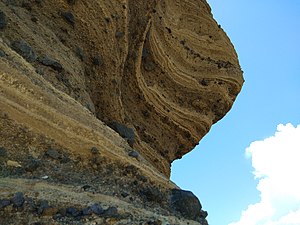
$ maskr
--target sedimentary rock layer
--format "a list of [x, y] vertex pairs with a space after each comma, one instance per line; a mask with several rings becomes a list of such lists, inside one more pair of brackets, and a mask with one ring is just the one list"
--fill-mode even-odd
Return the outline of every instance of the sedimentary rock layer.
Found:
[[[0, 205], [14, 206], [14, 198], [21, 198], [14, 188], [9, 190], [10, 179], [17, 179], [21, 191], [27, 192], [26, 205], [30, 196], [38, 207], [40, 198], [33, 195], [39, 192], [35, 182], [57, 186], [60, 191], [68, 189], [68, 193], [79, 193], [83, 185], [85, 191], [103, 194], [153, 212], [152, 217], [165, 214], [167, 220], [185, 224], [172, 217], [189, 219], [205, 224], [206, 215], [198, 201], [191, 194], [183, 192], [179, 194], [173, 190], [179, 188], [169, 180], [171, 163], [193, 149], [214, 123], [221, 119], [230, 109], [243, 84], [243, 77], [234, 48], [224, 31], [213, 19], [210, 8], [205, 0], [155, 0], [151, 1], [129, 0], [93, 0], [89, 1], [69, 0], [30, 0], [22, 1], [0, 0], [0, 7], [0, 123], [0, 148], [1, 176], [9, 180], [0, 184], [0, 189], [4, 191]], [[116, 221], [128, 220], [150, 223], [149, 216], [145, 219], [129, 216], [124, 204], [120, 202], [121, 216]], [[197, 211], [181, 210], [173, 196], [195, 203]], [[56, 194], [44, 196], [48, 202], [52, 198], [54, 207], [62, 202]], [[106, 208], [100, 218], [108, 218]], [[78, 207], [83, 210], [86, 202], [81, 202]], [[52, 209], [52, 217], [61, 213]], [[108, 206], [110, 200], [102, 198]], [[31, 191], [29, 185], [36, 186]], [[26, 206], [23, 213], [28, 213]]]

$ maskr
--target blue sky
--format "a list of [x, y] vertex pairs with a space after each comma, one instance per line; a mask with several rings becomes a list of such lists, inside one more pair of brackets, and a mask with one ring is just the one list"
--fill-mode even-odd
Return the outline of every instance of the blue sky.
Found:
[[[232, 109], [223, 119], [213, 126], [209, 133], [192, 152], [172, 164], [172, 178], [181, 188], [193, 191], [201, 201], [204, 209], [209, 213], [208, 220], [211, 225], [226, 225], [241, 219], [242, 210], [246, 211], [249, 205], [261, 202], [264, 191], [260, 188], [263, 178], [254, 179], [253, 171], [260, 171], [258, 160], [264, 165], [264, 161], [277, 160], [270, 156], [262, 154], [267, 148], [271, 149], [267, 154], [272, 154], [274, 143], [286, 143], [286, 148], [294, 149], [300, 139], [299, 131], [295, 128], [300, 122], [300, 1], [296, 0], [229, 0], [223, 1], [209, 0], [214, 17], [226, 32], [232, 41], [239, 56], [240, 63], [244, 72], [245, 84]], [[275, 223], [275, 215], [271, 223], [267, 223], [255, 221], [244, 222], [240, 225], [248, 225], [275, 224], [281, 225], [300, 224], [296, 223], [283, 224], [279, 222]], [[294, 139], [290, 140], [278, 137], [285, 133], [293, 132]], [[246, 157], [245, 151], [251, 144], [250, 157]], [[256, 148], [252, 143], [259, 140], [263, 141]], [[274, 141], [264, 141], [270, 137], [274, 137]], [[284, 147], [278, 150], [281, 154], [285, 151]], [[276, 126], [283, 124], [284, 128]], [[293, 125], [284, 127], [288, 123]], [[291, 150], [290, 154], [297, 152]], [[286, 190], [287, 194], [292, 190]]]

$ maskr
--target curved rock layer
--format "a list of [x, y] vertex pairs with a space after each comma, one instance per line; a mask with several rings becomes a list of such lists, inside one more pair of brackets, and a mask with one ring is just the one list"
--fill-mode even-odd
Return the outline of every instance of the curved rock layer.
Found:
[[212, 124], [218, 121], [228, 112], [241, 88], [243, 80], [238, 62], [237, 56], [231, 43], [224, 32], [212, 18], [209, 7], [205, 1], [169, 1], [160, 1], [153, 11], [141, 43], [135, 52], [139, 53], [136, 57], [134, 71], [132, 69], [125, 73], [121, 86], [122, 100], [126, 116], [130, 117], [129, 124], [133, 124], [139, 138], [136, 145], [148, 158], [153, 159], [154, 164], [159, 163], [158, 168], [162, 169], [165, 174], [169, 174], [170, 163], [193, 149], [204, 135], [208, 132]]
[[[205, 0], [154, 0], [150, 1], [130, 0], [47, 0], [26, 0], [22, 1], [0, 0], [0, 7], [0, 147], [1, 177], [7, 177], [0, 182], [0, 217], [8, 213], [5, 223], [29, 223], [42, 216], [47, 216], [44, 220], [54, 224], [69, 223], [68, 216], [98, 222], [112, 224], [188, 224], [206, 224], [205, 219], [207, 215], [194, 195], [184, 192], [177, 193], [178, 186], [169, 181], [171, 163], [193, 149], [214, 123], [221, 119], [230, 109], [243, 84], [242, 72], [233, 46], [223, 30], [213, 19], [210, 8]], [[89, 214], [86, 208], [90, 199], [101, 199], [104, 208], [101, 212], [97, 204], [95, 211]], [[82, 196], [72, 205], [68, 204], [75, 198], [59, 199], [62, 192], [69, 196]], [[44, 185], [55, 191], [47, 194], [41, 189]], [[11, 213], [16, 211], [21, 212], [19, 220]], [[34, 216], [26, 220], [28, 213], [35, 211]], [[64, 210], [56, 208], [62, 203]], [[91, 219], [83, 216], [97, 215]], [[133, 216], [140, 209], [146, 210]], [[30, 200], [35, 207], [30, 208]], [[73, 210], [77, 207], [78, 215]]]
[[[143, 2], [143, 1], [66, 1], [31, 1], [17, 5], [7, 1], [2, 2], [3, 8], [7, 7], [9, 22], [3, 36], [11, 42], [23, 39], [34, 49], [39, 58], [30, 62], [41, 72], [42, 76], [56, 87], [80, 102], [105, 123], [117, 122], [125, 125], [133, 130], [136, 137], [132, 146], [145, 156], [154, 166], [169, 177], [170, 171], [170, 163], [191, 150], [209, 130], [211, 125], [223, 117], [230, 108], [243, 83], [242, 75], [234, 49], [226, 35], [213, 19], [209, 7], [205, 1], [192, 0], [184, 1], [171, 0]], [[42, 62], [45, 56], [60, 63], [60, 69]], [[18, 13], [12, 12], [13, 7], [18, 8]]]

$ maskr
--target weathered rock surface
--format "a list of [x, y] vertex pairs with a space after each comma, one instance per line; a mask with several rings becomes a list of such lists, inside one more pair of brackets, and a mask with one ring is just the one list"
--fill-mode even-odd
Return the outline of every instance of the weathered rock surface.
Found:
[[[205, 224], [206, 213], [191, 194], [173, 191], [179, 188], [169, 180], [171, 163], [193, 149], [214, 123], [221, 119], [230, 109], [242, 86], [243, 80], [236, 53], [229, 39], [213, 18], [209, 7], [205, 0], [121, 1], [30, 0], [22, 1], [0, 0], [0, 7], [0, 166], [0, 224], [22, 223], [31, 224], [38, 222], [56, 224], [72, 223], [77, 224], [96, 222], [106, 224]], [[180, 208], [188, 205], [195, 211]], [[181, 204], [186, 201], [191, 204]]]

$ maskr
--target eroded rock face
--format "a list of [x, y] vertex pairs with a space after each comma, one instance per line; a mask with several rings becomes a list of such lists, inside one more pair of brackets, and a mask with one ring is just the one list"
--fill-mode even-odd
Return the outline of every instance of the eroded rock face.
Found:
[[[205, 0], [119, 1], [68, 1], [36, 1], [32, 0], [20, 1], [0, 0], [1, 33], [0, 46], [0, 98], [0, 146], [1, 176], [12, 177], [19, 182], [19, 188], [33, 198], [36, 194], [27, 188], [32, 179], [38, 179], [43, 183], [55, 183], [58, 189], [72, 196], [78, 193], [71, 188], [86, 183], [84, 190], [91, 191], [99, 198], [97, 191], [109, 196], [116, 196], [147, 210], [147, 220], [152, 217], [150, 211], [156, 208], [174, 224], [183, 222], [173, 218], [174, 211], [170, 210], [169, 194], [171, 189], [178, 188], [169, 181], [171, 163], [193, 149], [214, 123], [221, 119], [230, 109], [243, 84], [243, 77], [234, 48], [225, 33], [213, 19], [210, 8]], [[53, 205], [61, 204], [59, 196], [54, 193], [41, 196], [42, 200], [54, 200]], [[76, 207], [89, 212], [86, 203], [78, 201]], [[120, 203], [122, 218], [126, 217], [127, 204]], [[12, 190], [9, 196], [1, 196], [5, 204], [18, 190]], [[37, 192], [42, 188], [34, 184]], [[2, 183], [4, 190], [10, 190]], [[75, 207], [66, 204], [64, 208]], [[118, 205], [106, 203], [111, 207]], [[135, 221], [143, 222], [139, 217]]]
[[[48, 56], [40, 56], [41, 60], [33, 65], [45, 71], [43, 76], [57, 88], [67, 93], [92, 111], [100, 119], [106, 123], [118, 122], [134, 130], [137, 137], [133, 145], [164, 174], [169, 175], [170, 163], [190, 151], [209, 130], [211, 125], [223, 117], [230, 108], [243, 83], [242, 75], [234, 49], [226, 35], [213, 19], [209, 7], [205, 1], [191, 0], [185, 1], [166, 0], [149, 2], [137, 1], [120, 2], [100, 1], [75, 1], [73, 5], [63, 1], [54, 1], [28, 2], [27, 7], [19, 5], [18, 14], [11, 15], [9, 27], [1, 33], [12, 43], [12, 47], [30, 62], [35, 60], [35, 51]], [[8, 4], [4, 7], [10, 8], [18, 6]], [[34, 47], [34, 52], [26, 41]], [[27, 40], [14, 40], [23, 38]]]
[[123, 106], [128, 123], [133, 125], [138, 137], [136, 148], [141, 149], [146, 156], [153, 161], [161, 171], [168, 175], [171, 162], [190, 151], [210, 129], [211, 125], [223, 117], [231, 107], [236, 96], [240, 91], [243, 80], [235, 51], [226, 35], [213, 19], [209, 7], [205, 1], [192, 0], [182, 1], [166, 0], [158, 3], [152, 13], [144, 34], [133, 57], [128, 59], [129, 63], [134, 62], [134, 66], [125, 65], [126, 69], [121, 85], [121, 97]]

